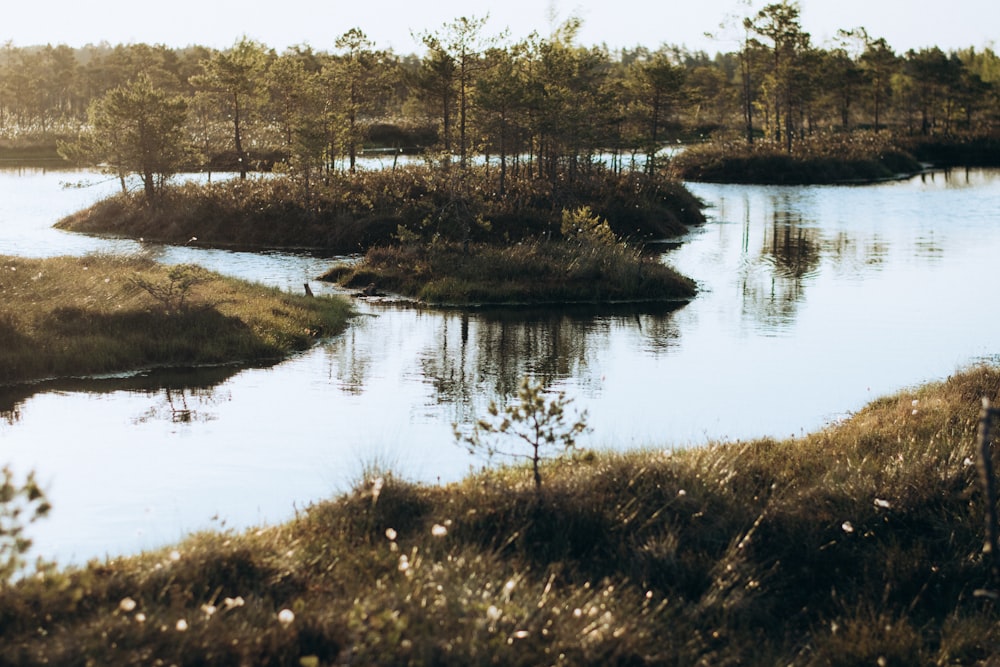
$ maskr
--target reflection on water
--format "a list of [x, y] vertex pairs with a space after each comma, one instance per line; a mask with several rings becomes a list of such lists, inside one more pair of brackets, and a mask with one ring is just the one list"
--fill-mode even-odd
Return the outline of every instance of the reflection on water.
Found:
[[[23, 470], [35, 468], [50, 490], [55, 509], [49, 519], [32, 527], [42, 553], [67, 561], [150, 548], [208, 526], [216, 515], [235, 528], [287, 519], [293, 508], [344, 489], [373, 461], [385, 462], [409, 478], [431, 482], [457, 479], [483, 462], [469, 457], [453, 439], [452, 424], [475, 420], [491, 401], [505, 401], [528, 374], [587, 410], [592, 431], [580, 444], [598, 447], [684, 447], [718, 440], [793, 435], [815, 429], [878, 396], [948, 374], [971, 361], [997, 358], [1000, 314], [978, 305], [983, 277], [992, 273], [1000, 243], [1000, 170], [963, 170], [866, 187], [762, 187], [692, 184], [693, 192], [711, 205], [710, 221], [662, 256], [701, 285], [699, 297], [682, 308], [665, 312], [640, 308], [437, 311], [358, 301], [358, 315], [343, 334], [283, 363], [267, 368], [222, 368], [144, 373], [117, 379], [60, 381], [0, 389], [0, 460]], [[52, 221], [89, 203], [115, 184], [63, 189], [59, 182], [87, 179], [87, 173], [0, 172], [0, 254], [43, 256], [97, 251], [143, 253], [167, 263], [197, 262], [211, 269], [297, 291], [308, 281], [316, 292], [332, 290], [314, 279], [338, 258], [285, 253], [254, 253], [174, 247], [83, 237], [51, 230]]]
[[[0, 414], [10, 425], [20, 419], [23, 404], [33, 395], [50, 393], [63, 395], [77, 393], [104, 395], [122, 391], [163, 398], [169, 407], [178, 399], [183, 406], [188, 397], [212, 397], [215, 388], [240, 371], [239, 367], [231, 365], [221, 366], [209, 366], [189, 369], [179, 368], [162, 369], [98, 378], [66, 378], [34, 383], [0, 387]], [[150, 414], [158, 411], [150, 408]]]

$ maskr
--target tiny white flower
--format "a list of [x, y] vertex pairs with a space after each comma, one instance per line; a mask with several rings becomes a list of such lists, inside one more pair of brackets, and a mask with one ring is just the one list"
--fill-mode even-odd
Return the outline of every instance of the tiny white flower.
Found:
[[137, 606], [136, 601], [130, 597], [125, 597], [120, 601], [119, 605], [119, 609], [124, 612], [128, 613], [133, 611]]
[[502, 615], [502, 611], [495, 606], [495, 605], [491, 605], [487, 610], [487, 617], [492, 621], [496, 621], [500, 619]]
[[850, 521], [844, 521], [841, 527], [843, 531], [847, 533], [853, 533], [855, 529], [853, 525]]
[[431, 532], [432, 536], [437, 537], [443, 537], [447, 535], [448, 530], [444, 525], [436, 524], [432, 527]]
[[243, 606], [245, 603], [244, 599], [240, 596], [235, 598], [227, 597], [223, 600], [223, 605], [227, 611], [234, 608]]
[[136, 614], [134, 618], [136, 622], [140, 623], [144, 623], [146, 620], [146, 615], [141, 612]]
[[887, 500], [876, 498], [874, 501], [874, 505], [880, 508], [887, 509], [891, 507], [891, 503]]
[[277, 616], [279, 622], [284, 626], [288, 626], [294, 621], [295, 615], [293, 611], [289, 609], [285, 608], [280, 611]]
[[679, 490], [678, 490], [677, 494], [679, 497], [683, 497], [687, 495], [687, 494], [686, 490], [682, 489], [681, 489]]
[[210, 617], [216, 613], [217, 609], [216, 605], [208, 604], [204, 604], [201, 606], [201, 610], [206, 616]]
[[175, 627], [178, 632], [184, 632], [189, 629], [189, 625], [185, 619], [179, 619], [176, 624]]
[[169, 558], [172, 562], [176, 562], [181, 559], [181, 555], [179, 551], [178, 550], [174, 550], [169, 553]]
[[410, 566], [408, 562], [408, 557], [404, 554], [400, 556], [398, 566], [398, 570], [402, 572], [406, 572]]
[[386, 529], [385, 534], [388, 540], [395, 541], [397, 537], [397, 531], [391, 527]]

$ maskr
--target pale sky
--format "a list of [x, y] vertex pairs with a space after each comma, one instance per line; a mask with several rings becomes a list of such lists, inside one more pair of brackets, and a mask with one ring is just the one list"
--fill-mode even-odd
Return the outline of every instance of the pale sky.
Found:
[[[77, 46], [105, 41], [112, 44], [141, 42], [179, 47], [194, 44], [224, 48], [246, 35], [280, 51], [289, 46], [306, 43], [318, 50], [332, 50], [336, 37], [357, 26], [380, 48], [391, 48], [399, 54], [420, 53], [412, 32], [434, 31], [458, 17], [489, 17], [488, 34], [508, 29], [515, 40], [536, 32], [550, 34], [554, 15], [558, 24], [572, 14], [584, 20], [579, 42], [584, 45], [606, 44], [611, 48], [641, 46], [655, 48], [665, 43], [713, 52], [736, 50], [734, 41], [706, 39], [704, 32], [717, 32], [727, 16], [744, 10], [742, 0], [504, 0], [367, 0], [170, 0], [148, 3], [131, 0], [4, 0], [0, 17], [0, 44], [10, 39], [16, 47], [47, 43]], [[945, 49], [994, 47], [1000, 40], [1000, 2], [993, 0], [800, 0], [803, 27], [819, 46], [828, 46], [837, 29], [864, 26], [872, 37], [884, 37], [897, 52], [935, 45]], [[761, 0], [753, 0], [755, 11], [767, 3]]]

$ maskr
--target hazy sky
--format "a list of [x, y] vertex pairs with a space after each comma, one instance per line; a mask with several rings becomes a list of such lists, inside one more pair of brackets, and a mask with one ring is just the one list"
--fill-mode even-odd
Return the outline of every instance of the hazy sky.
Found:
[[[143, 3], [132, 0], [4, 0], [0, 21], [0, 42], [10, 40], [17, 46], [51, 43], [81, 46], [87, 43], [160, 43], [176, 47], [194, 44], [225, 48], [244, 34], [280, 51], [290, 45], [306, 43], [319, 50], [331, 50], [335, 39], [352, 27], [360, 27], [379, 48], [392, 48], [402, 55], [421, 51], [410, 33], [435, 30], [459, 16], [490, 17], [489, 33], [509, 28], [512, 38], [522, 38], [534, 31], [548, 35], [555, 15], [557, 24], [572, 14], [584, 19], [579, 41], [586, 45], [606, 43], [610, 48], [640, 45], [654, 48], [666, 42], [714, 52], [734, 50], [734, 42], [706, 39], [704, 32], [718, 32], [721, 21], [744, 8], [740, 0], [481, 0], [217, 0], [171, 0]], [[825, 46], [838, 29], [864, 26], [872, 37], [885, 37], [896, 51], [935, 45], [946, 49], [993, 46], [1000, 38], [1000, 3], [996, 0], [800, 0], [803, 28], [812, 34], [814, 43]], [[755, 0], [752, 7], [758, 9], [767, 3]]]

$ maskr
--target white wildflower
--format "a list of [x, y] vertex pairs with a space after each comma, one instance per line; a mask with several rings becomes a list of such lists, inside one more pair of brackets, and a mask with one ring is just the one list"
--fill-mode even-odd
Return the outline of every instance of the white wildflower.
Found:
[[184, 619], [179, 619], [176, 624], [175, 627], [178, 632], [186, 632], [189, 628], [188, 622]]
[[446, 536], [448, 531], [446, 526], [440, 524], [436, 524], [432, 527], [431, 532], [432, 536], [437, 537], [442, 537]]
[[294, 621], [295, 615], [293, 611], [289, 609], [285, 608], [280, 611], [277, 616], [278, 620], [282, 625], [287, 627], [289, 625]]
[[844, 532], [848, 533], [852, 533], [856, 530], [853, 525], [850, 521], [844, 521], [841, 527]]
[[126, 597], [120, 601], [119, 605], [119, 609], [124, 612], [128, 613], [133, 611], [137, 606], [136, 601], [130, 597]]
[[230, 610], [234, 608], [243, 606], [245, 603], [244, 599], [240, 595], [235, 598], [227, 597], [223, 600], [223, 605], [226, 610]]
[[396, 530], [390, 527], [386, 529], [385, 534], [388, 540], [395, 541], [398, 535]]

